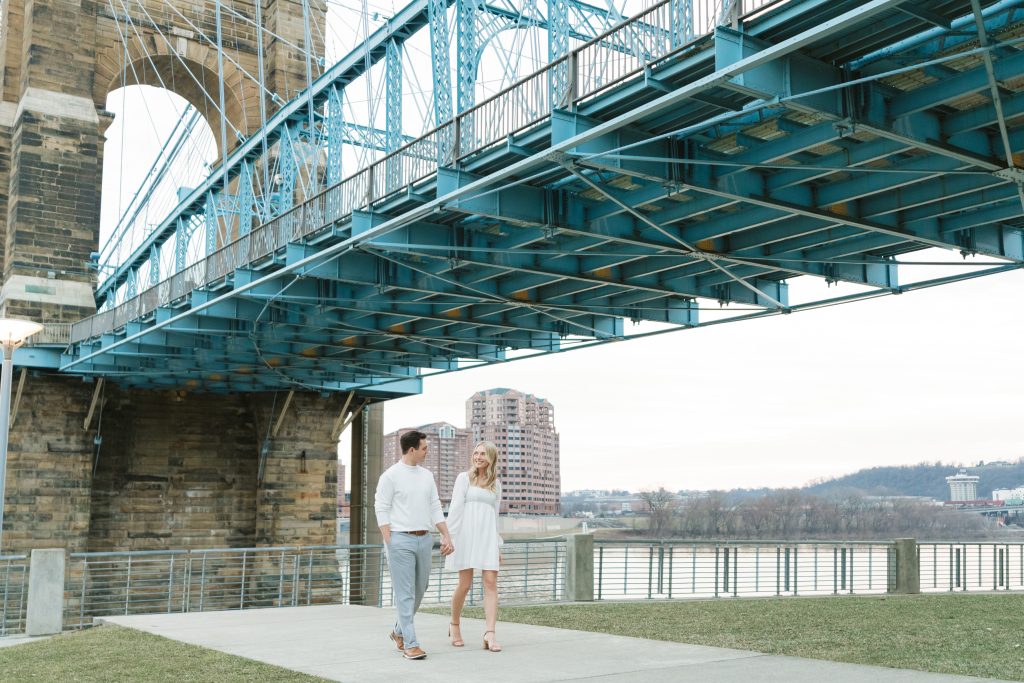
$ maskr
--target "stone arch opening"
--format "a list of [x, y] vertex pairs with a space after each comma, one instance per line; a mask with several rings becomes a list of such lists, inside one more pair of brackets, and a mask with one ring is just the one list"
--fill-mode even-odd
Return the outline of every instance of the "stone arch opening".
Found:
[[[219, 161], [216, 142], [219, 131], [212, 130], [202, 113], [192, 109], [189, 102], [176, 93], [147, 86], [130, 85], [113, 90], [108, 96], [105, 105], [115, 118], [105, 135], [103, 162], [103, 190], [100, 197], [99, 263], [101, 268], [122, 262], [144, 239], [153, 225], [163, 220], [180, 200], [179, 190], [197, 187]], [[174, 270], [174, 248], [163, 249], [154, 278], [161, 280]], [[138, 292], [151, 285], [151, 266], [147, 263], [139, 271]], [[200, 240], [190, 243], [190, 262], [195, 260]]]
[[[219, 81], [215, 53], [205, 48], [197, 48], [205, 54], [192, 54], [186, 47], [186, 55], [159, 51], [133, 56], [130, 49], [128, 62], [112, 53], [108, 59], [100, 59], [96, 74], [94, 98], [98, 107], [103, 107], [110, 93], [127, 86], [142, 85], [168, 90], [186, 101], [200, 113], [214, 132], [218, 155], [222, 154], [221, 145], [221, 116], [218, 87]], [[224, 62], [224, 111], [227, 122], [227, 147], [229, 152], [242, 140], [259, 127], [258, 89], [255, 83], [243, 83], [243, 78], [249, 80], [232, 63]], [[115, 46], [107, 52], [113, 52], [122, 48]]]

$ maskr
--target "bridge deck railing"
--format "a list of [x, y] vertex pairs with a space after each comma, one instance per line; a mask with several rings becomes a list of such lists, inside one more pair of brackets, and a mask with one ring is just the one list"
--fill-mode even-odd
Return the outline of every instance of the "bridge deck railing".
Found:
[[920, 587], [923, 592], [1024, 590], [1024, 543], [1006, 543], [990, 542], [986, 543], [948, 542], [944, 543], [918, 543], [918, 552], [920, 575]]
[[27, 555], [19, 554], [12, 555], [0, 555], [0, 609], [0, 637], [24, 632], [27, 609], [29, 563]]
[[[500, 601], [504, 604], [574, 600], [579, 577], [593, 577], [593, 598], [598, 601], [813, 596], [898, 592], [896, 543], [883, 541], [781, 541], [595, 540], [591, 562], [570, 562], [572, 550], [566, 537], [506, 541], [499, 578]], [[385, 607], [393, 606], [390, 576], [382, 545], [337, 545], [310, 547], [277, 547], [152, 551], [69, 553], [64, 580], [64, 628], [86, 628], [99, 616], [227, 610], [324, 604], [358, 604]], [[916, 561], [921, 592], [1024, 592], [1024, 542], [952, 542], [911, 544], [911, 558]], [[25, 632], [30, 564], [27, 555], [0, 556], [0, 637]], [[457, 582], [457, 573], [443, 571], [443, 559], [435, 547], [430, 583], [424, 601], [427, 605], [448, 605]], [[477, 605], [483, 598], [478, 576], [467, 601]], [[570, 583], [569, 571], [578, 572]]]
[[[96, 616], [226, 610], [323, 604], [361, 604], [386, 607], [393, 605], [391, 582], [382, 545], [340, 545], [312, 547], [287, 547], [88, 553], [71, 553], [65, 580], [64, 628], [79, 628], [91, 625]], [[561, 600], [565, 583], [565, 539], [510, 540], [503, 547], [504, 561], [498, 582], [502, 602], [514, 603]], [[457, 583], [457, 573], [443, 571], [443, 559], [435, 547], [430, 583], [424, 604], [447, 604]], [[479, 576], [467, 600], [472, 605], [483, 599]]]
[[[511, 137], [546, 121], [554, 107], [570, 108], [640, 73], [650, 65], [689, 48], [695, 40], [712, 32], [717, 24], [721, 0], [702, 0], [695, 14], [694, 36], [683, 42], [678, 37], [678, 0], [663, 0], [645, 10], [429, 132], [217, 250], [210, 255], [121, 304], [75, 324], [69, 337], [72, 344], [110, 332], [183, 298], [194, 289], [202, 288], [265, 258], [287, 244], [346, 220], [353, 210], [364, 209], [433, 176], [438, 169], [502, 143]], [[787, 0], [743, 0], [742, 11], [751, 13]], [[552, 98], [550, 83], [556, 77], [566, 90]]]
[[598, 600], [790, 596], [887, 593], [893, 582], [893, 564], [889, 559], [891, 542], [789, 541], [598, 541], [594, 550], [594, 598]]

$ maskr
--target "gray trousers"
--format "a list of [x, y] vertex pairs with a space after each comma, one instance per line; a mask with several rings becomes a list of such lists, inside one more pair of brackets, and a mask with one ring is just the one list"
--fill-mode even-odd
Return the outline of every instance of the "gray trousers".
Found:
[[432, 533], [419, 536], [397, 532], [393, 532], [387, 548], [387, 555], [397, 613], [397, 621], [393, 631], [403, 637], [405, 648], [419, 647], [414, 624], [414, 616], [427, 589], [431, 567], [432, 550], [434, 539]]

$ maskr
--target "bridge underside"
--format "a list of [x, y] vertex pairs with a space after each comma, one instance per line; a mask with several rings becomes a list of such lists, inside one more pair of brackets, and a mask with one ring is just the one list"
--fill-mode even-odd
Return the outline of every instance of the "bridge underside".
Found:
[[[238, 391], [303, 388], [385, 398], [416, 392], [427, 374], [680, 329], [787, 313], [1019, 268], [1024, 262], [1022, 191], [1024, 135], [1024, 2], [884, 1], [871, 2], [802, 0], [786, 3], [677, 48], [597, 92], [586, 91], [586, 49], [569, 62], [582, 95], [447, 164], [374, 193], [374, 180], [355, 176], [213, 255], [203, 278], [173, 277], [133, 301], [75, 325], [62, 372], [102, 376], [129, 386]], [[901, 283], [901, 256], [931, 247], [962, 254], [978, 265], [939, 279]], [[457, 143], [471, 120], [477, 140], [496, 118], [515, 116], [515, 103], [548, 83], [543, 73], [478, 109], [454, 134]], [[791, 300], [788, 283], [800, 275], [821, 281], [818, 295]], [[389, 161], [400, 171], [423, 159], [423, 148], [412, 142]], [[828, 297], [826, 283], [848, 283], [839, 296]], [[444, 131], [431, 142], [436, 155]]]

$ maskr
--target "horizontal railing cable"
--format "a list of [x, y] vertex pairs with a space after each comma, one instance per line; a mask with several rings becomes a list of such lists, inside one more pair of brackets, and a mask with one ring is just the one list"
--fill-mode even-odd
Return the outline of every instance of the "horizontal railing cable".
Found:
[[[285, 607], [318, 604], [360, 604], [386, 607], [393, 604], [391, 581], [382, 545], [346, 545], [342, 546], [284, 547], [92, 553], [71, 553], [66, 578], [65, 627], [78, 628], [89, 626], [97, 616]], [[503, 603], [555, 601], [563, 597], [566, 563], [564, 538], [505, 542], [503, 549], [503, 563], [499, 576], [499, 592]], [[435, 546], [425, 604], [449, 604], [459, 574], [443, 570], [444, 560]], [[472, 605], [483, 599], [478, 576], [467, 602]]]

